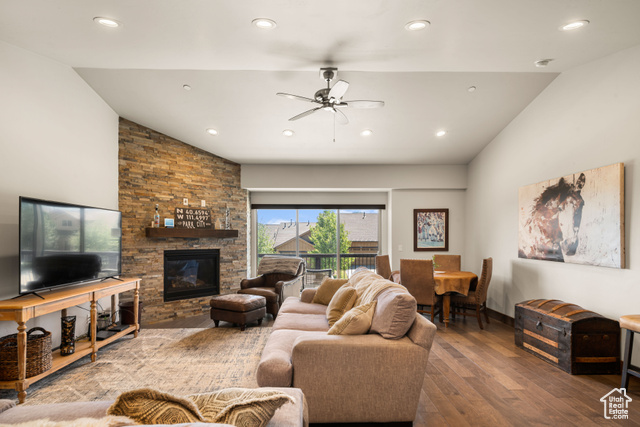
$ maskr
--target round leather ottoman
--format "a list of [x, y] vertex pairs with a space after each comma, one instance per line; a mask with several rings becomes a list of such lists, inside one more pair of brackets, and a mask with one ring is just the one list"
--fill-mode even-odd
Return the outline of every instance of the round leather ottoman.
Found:
[[212, 297], [210, 301], [211, 310], [210, 315], [217, 328], [220, 320], [225, 321], [240, 325], [242, 331], [244, 331], [247, 323], [257, 321], [260, 326], [266, 313], [266, 299], [262, 296], [243, 294], [226, 294]]

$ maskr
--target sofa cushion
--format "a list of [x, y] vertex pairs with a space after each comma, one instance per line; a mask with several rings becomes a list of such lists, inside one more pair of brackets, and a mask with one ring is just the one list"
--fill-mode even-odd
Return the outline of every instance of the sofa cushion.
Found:
[[278, 315], [272, 327], [273, 330], [291, 329], [305, 331], [328, 331], [329, 327], [325, 313], [319, 314], [314, 314], [294, 313], [288, 312], [290, 313], [282, 313]]
[[[31, 421], [46, 417], [51, 420], [58, 421], [70, 421], [80, 417], [87, 418], [101, 418], [106, 416], [106, 412], [113, 401], [94, 401], [92, 402], [74, 402], [51, 404], [46, 404], [35, 406], [31, 406], [19, 405], [4, 412], [0, 413], [0, 424], [11, 424]], [[37, 407], [37, 411], [33, 410]]]
[[333, 296], [341, 286], [348, 282], [348, 279], [333, 279], [325, 277], [317, 289], [312, 302], [314, 303], [321, 304], [327, 306], [330, 302]]
[[415, 298], [410, 294], [391, 287], [377, 296], [377, 303], [373, 317], [370, 332], [375, 332], [388, 339], [398, 339], [406, 335], [415, 320], [416, 315], [417, 305]]
[[365, 334], [369, 331], [374, 311], [375, 311], [376, 301], [353, 308], [343, 315], [344, 316], [334, 324], [328, 332], [329, 335], [358, 335]]
[[329, 304], [326, 308], [326, 314], [329, 326], [333, 326], [343, 315], [353, 307], [357, 296], [355, 288], [345, 285], [338, 289], [332, 298]]
[[261, 387], [291, 387], [293, 382], [293, 370], [291, 358], [295, 341], [300, 337], [305, 336], [326, 336], [326, 332], [318, 331], [303, 331], [282, 329], [284, 330], [275, 330], [271, 333], [263, 350], [256, 374], [257, 383]]
[[279, 315], [286, 313], [316, 314], [326, 314], [327, 306], [320, 304], [314, 304], [310, 302], [302, 302], [301, 298], [295, 297], [287, 297], [281, 307], [280, 306]]

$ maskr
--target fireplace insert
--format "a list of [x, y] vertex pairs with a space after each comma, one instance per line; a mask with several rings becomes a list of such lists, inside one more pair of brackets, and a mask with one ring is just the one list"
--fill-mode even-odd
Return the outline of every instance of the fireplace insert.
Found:
[[195, 249], [191, 250], [173, 250], [164, 252], [164, 302], [198, 297], [216, 295], [220, 294], [220, 267], [219, 263], [220, 255], [218, 249]]

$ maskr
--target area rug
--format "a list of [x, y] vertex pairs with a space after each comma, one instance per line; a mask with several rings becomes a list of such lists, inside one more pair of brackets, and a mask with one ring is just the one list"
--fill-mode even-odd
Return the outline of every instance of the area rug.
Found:
[[[241, 331], [237, 328], [179, 329], [143, 329], [135, 339], [130, 335], [99, 350], [96, 362], [91, 364], [89, 355], [32, 385], [27, 391], [26, 405], [78, 401], [113, 400], [122, 392], [144, 387], [149, 387], [179, 395], [208, 392], [227, 387], [257, 387], [256, 372], [262, 351], [271, 331], [271, 327], [257, 327]], [[16, 399], [16, 391], [1, 390], [0, 398]]]

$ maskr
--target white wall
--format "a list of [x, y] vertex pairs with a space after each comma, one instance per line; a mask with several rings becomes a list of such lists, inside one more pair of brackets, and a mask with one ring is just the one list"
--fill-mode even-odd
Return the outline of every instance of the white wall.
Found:
[[[640, 156], [640, 45], [563, 73], [474, 159], [468, 168], [466, 256], [473, 264], [480, 265], [481, 259], [490, 256], [494, 258], [493, 280], [489, 290], [488, 307], [513, 317], [515, 303], [534, 298], [553, 298], [577, 304], [613, 319], [623, 314], [640, 313], [640, 227], [636, 202], [640, 195], [640, 174], [635, 173]], [[521, 259], [517, 258], [518, 226], [518, 187], [618, 162], [625, 163], [625, 205], [627, 269], [619, 269]]]
[[[400, 266], [400, 259], [431, 259], [434, 254], [457, 254], [462, 255], [462, 267], [466, 270], [479, 272], [479, 267], [468, 262], [464, 253], [465, 249], [465, 218], [466, 212], [465, 205], [466, 192], [462, 190], [395, 190], [391, 192], [390, 203], [390, 249], [389, 253], [393, 270], [398, 270]], [[414, 209], [439, 209], [444, 208], [449, 209], [449, 252], [414, 251], [413, 227]]]
[[[0, 299], [16, 296], [18, 291], [18, 197], [22, 195], [46, 199], [114, 209], [118, 208], [118, 116], [70, 67], [0, 41], [0, 190]], [[53, 346], [59, 346], [59, 313], [28, 321], [27, 327], [39, 325], [53, 332]], [[12, 322], [0, 322], [0, 336], [16, 332], [16, 324]], [[87, 312], [75, 309], [69, 311], [85, 320]], [[77, 326], [76, 333], [82, 334]]]
[[241, 184], [243, 188], [253, 191], [271, 191], [275, 190], [304, 191], [314, 190], [337, 191], [343, 190], [354, 191], [388, 190], [393, 189], [457, 189], [466, 188], [467, 167], [462, 165], [441, 166], [431, 165], [270, 165], [249, 165], [242, 165], [241, 174]]

